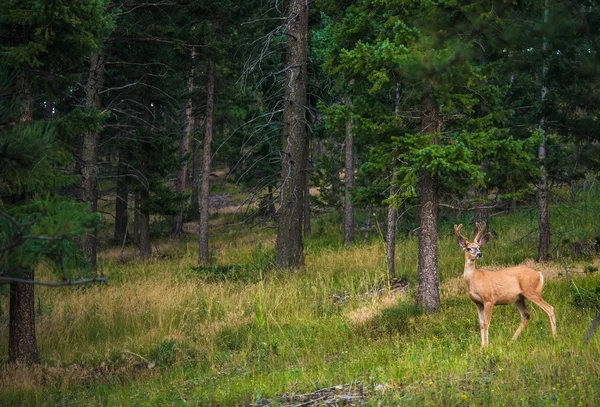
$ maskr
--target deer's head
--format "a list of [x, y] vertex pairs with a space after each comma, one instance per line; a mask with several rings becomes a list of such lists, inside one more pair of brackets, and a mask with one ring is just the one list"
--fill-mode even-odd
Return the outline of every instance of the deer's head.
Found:
[[467, 257], [472, 260], [480, 259], [483, 256], [479, 248], [488, 242], [490, 236], [489, 232], [484, 234], [486, 227], [486, 222], [480, 222], [482, 223], [476, 222], [477, 231], [476, 236], [471, 243], [466, 237], [462, 235], [461, 230], [463, 226], [462, 224], [454, 226], [455, 232], [457, 236], [457, 241], [460, 248], [465, 252]]

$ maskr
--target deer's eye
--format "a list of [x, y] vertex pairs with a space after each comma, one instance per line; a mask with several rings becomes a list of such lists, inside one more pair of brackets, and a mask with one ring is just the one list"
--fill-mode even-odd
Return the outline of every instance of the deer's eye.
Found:
[[468, 247], [470, 248], [467, 248], [468, 251], [472, 251], [472, 248]]

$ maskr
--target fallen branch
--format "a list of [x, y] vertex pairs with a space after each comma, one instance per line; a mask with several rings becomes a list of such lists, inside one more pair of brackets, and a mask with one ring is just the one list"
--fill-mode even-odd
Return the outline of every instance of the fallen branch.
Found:
[[106, 283], [109, 279], [106, 277], [100, 277], [84, 279], [76, 280], [68, 280], [61, 282], [52, 282], [31, 280], [16, 278], [0, 276], [0, 284], [14, 283], [29, 284], [40, 285], [44, 286], [57, 287], [77, 285], [100, 282], [98, 283]]

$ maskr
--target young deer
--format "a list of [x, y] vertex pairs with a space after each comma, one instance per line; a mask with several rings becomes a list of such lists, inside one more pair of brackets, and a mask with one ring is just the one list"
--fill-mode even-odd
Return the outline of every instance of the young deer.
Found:
[[475, 261], [483, 256], [479, 248], [488, 242], [490, 236], [489, 232], [485, 234], [486, 222], [477, 223], [477, 233], [472, 243], [461, 234], [462, 224], [453, 226], [458, 239], [458, 245], [465, 253], [465, 264], [463, 277], [466, 284], [468, 295], [477, 306], [478, 310], [482, 347], [488, 345], [488, 332], [492, 311], [494, 305], [505, 305], [514, 303], [521, 314], [521, 322], [511, 341], [516, 340], [519, 336], [531, 317], [525, 305], [525, 299], [534, 302], [546, 312], [550, 320], [552, 335], [556, 335], [556, 321], [553, 307], [541, 298], [544, 279], [542, 274], [527, 266], [517, 266], [495, 271], [484, 270], [476, 268]]

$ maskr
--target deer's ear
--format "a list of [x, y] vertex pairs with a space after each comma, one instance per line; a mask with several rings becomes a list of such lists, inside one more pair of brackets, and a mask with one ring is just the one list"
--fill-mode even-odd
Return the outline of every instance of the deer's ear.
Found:
[[485, 245], [488, 241], [491, 236], [491, 235], [489, 232], [485, 234], [479, 239], [478, 245], [481, 246]]
[[467, 247], [467, 243], [464, 237], [459, 235], [457, 238], [457, 242], [459, 247], [464, 250]]

